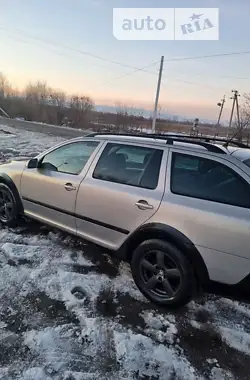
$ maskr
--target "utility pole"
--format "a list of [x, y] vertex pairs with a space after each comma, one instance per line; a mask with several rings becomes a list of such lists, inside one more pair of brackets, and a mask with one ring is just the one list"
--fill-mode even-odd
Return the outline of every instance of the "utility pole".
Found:
[[228, 133], [227, 137], [228, 136], [229, 138], [229, 132], [232, 125], [233, 118], [234, 114], [235, 106], [236, 104], [237, 112], [238, 128], [240, 128], [240, 119], [239, 108], [238, 97], [240, 96], [238, 91], [236, 90], [232, 90], [232, 91], [234, 95], [229, 99], [233, 99], [232, 109], [230, 119]]
[[233, 99], [233, 103], [232, 108], [230, 119], [229, 128], [231, 127], [234, 113], [235, 105], [237, 106], [237, 110], [238, 124], [240, 121], [239, 112], [238, 97], [240, 96], [237, 90], [232, 90], [233, 94], [234, 93], [233, 97], [230, 98]]
[[222, 101], [216, 104], [220, 107], [220, 111], [217, 123], [217, 126], [221, 125], [220, 124], [220, 122], [224, 106], [226, 100], [225, 99], [225, 94], [223, 98], [224, 99], [220, 100]]
[[235, 106], [236, 96], [235, 98], [235, 94], [234, 92], [234, 96], [229, 99], [233, 99], [233, 101], [231, 113], [229, 125], [229, 130], [231, 127], [233, 118]]
[[239, 106], [238, 97], [240, 96], [237, 90], [235, 97], [236, 95], [236, 101], [235, 99], [236, 103], [237, 117], [238, 123], [238, 127], [240, 131], [241, 126], [240, 119]]
[[164, 60], [164, 56], [162, 56], [161, 59], [159, 75], [158, 80], [156, 95], [155, 104], [154, 112], [153, 116], [152, 127], [152, 133], [155, 133], [156, 123], [157, 116], [158, 104], [160, 92], [162, 76]]
[[234, 114], [235, 106], [236, 104], [237, 111], [238, 127], [239, 129], [240, 127], [240, 119], [239, 110], [238, 97], [240, 96], [238, 91], [236, 90], [232, 90], [232, 91], [234, 95], [230, 99], [234, 100], [233, 101], [231, 113], [229, 125], [228, 135], [229, 137], [229, 132], [231, 128]]

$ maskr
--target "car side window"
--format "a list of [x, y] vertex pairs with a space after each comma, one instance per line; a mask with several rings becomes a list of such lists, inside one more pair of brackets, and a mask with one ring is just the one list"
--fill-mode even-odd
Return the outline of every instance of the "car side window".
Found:
[[171, 178], [171, 189], [172, 193], [189, 197], [197, 198], [241, 207], [250, 208], [250, 187], [248, 183], [229, 167], [216, 161], [200, 157], [185, 154], [173, 153], [172, 155]]
[[94, 171], [93, 178], [101, 180], [149, 189], [156, 189], [158, 185], [159, 176], [162, 158], [163, 154], [163, 150], [143, 147], [134, 145], [128, 145], [112, 143], [108, 143], [103, 151]]
[[75, 175], [79, 175], [82, 170], [86, 164], [88, 160], [100, 142], [88, 141], [85, 142], [78, 142], [70, 143], [66, 145], [62, 146], [47, 154], [43, 159], [40, 165], [39, 164], [39, 169], [53, 171]]

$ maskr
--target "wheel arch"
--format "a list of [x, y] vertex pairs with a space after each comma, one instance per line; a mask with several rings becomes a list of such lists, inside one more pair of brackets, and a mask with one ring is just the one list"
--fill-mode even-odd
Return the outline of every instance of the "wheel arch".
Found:
[[159, 239], [167, 241], [171, 243], [177, 247], [182, 253], [184, 253], [189, 260], [194, 266], [195, 272], [200, 285], [204, 285], [209, 279], [208, 271], [205, 263], [199, 251], [198, 250], [189, 238], [178, 230], [168, 225], [160, 223], [150, 223], [142, 226], [131, 235], [123, 245], [120, 249], [122, 253], [121, 254], [125, 259], [130, 261], [133, 253], [136, 248], [140, 244], [145, 240], [154, 239]]
[[24, 211], [23, 206], [20, 195], [16, 186], [13, 180], [5, 173], [0, 173], [0, 183], [2, 183], [6, 185], [10, 188], [13, 193], [14, 194], [18, 209], [20, 213], [23, 213]]

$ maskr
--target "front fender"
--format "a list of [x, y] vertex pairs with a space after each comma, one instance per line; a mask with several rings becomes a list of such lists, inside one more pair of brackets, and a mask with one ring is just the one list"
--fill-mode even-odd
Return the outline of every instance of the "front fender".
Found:
[[1, 173], [0, 171], [0, 182], [5, 184], [10, 188], [13, 193], [14, 194], [17, 205], [18, 211], [21, 213], [23, 213], [23, 206], [20, 195], [16, 186], [14, 182], [6, 173]]

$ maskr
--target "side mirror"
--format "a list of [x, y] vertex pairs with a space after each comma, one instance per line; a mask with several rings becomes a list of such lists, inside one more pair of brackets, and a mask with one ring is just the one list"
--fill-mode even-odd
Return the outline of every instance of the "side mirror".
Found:
[[29, 169], [33, 169], [37, 168], [38, 164], [38, 159], [36, 158], [31, 159], [28, 163], [27, 168]]

